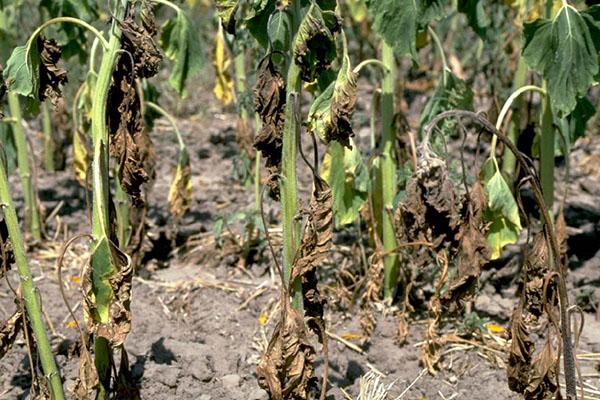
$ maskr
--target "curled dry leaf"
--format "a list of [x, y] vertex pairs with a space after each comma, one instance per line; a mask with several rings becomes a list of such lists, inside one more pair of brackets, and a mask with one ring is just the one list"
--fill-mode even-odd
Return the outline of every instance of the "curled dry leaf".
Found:
[[235, 99], [233, 79], [231, 75], [230, 69], [232, 62], [230, 51], [228, 49], [222, 29], [215, 35], [213, 51], [213, 65], [216, 77], [215, 82], [214, 93], [217, 99], [225, 106], [231, 104]]
[[39, 73], [39, 83], [38, 100], [43, 101], [49, 97], [54, 104], [61, 95], [60, 85], [64, 85], [67, 81], [67, 74], [66, 70], [58, 65], [62, 52], [62, 47], [58, 45], [54, 39], [47, 39], [40, 35], [37, 40], [37, 45], [40, 56]]
[[159, 70], [162, 56], [152, 37], [156, 32], [152, 10], [147, 6], [142, 8], [142, 27], [135, 20], [135, 7], [131, 7], [125, 19], [119, 23], [122, 34], [121, 41], [122, 49], [130, 55], [132, 60], [125, 56], [130, 64], [133, 60], [135, 75], [140, 78], [149, 78], [155, 75]]
[[457, 241], [457, 236], [461, 218], [459, 214], [460, 202], [456, 192], [454, 183], [450, 177], [445, 161], [438, 158], [426, 155], [421, 158], [417, 169], [408, 181], [406, 187], [406, 198], [400, 205], [398, 211], [398, 225], [402, 240], [428, 242], [433, 244], [432, 250], [441, 248], [445, 242], [449, 242], [454, 248]]
[[87, 400], [93, 398], [99, 383], [99, 377], [91, 354], [88, 349], [92, 347], [91, 337], [87, 334], [85, 338], [86, 343], [81, 343], [79, 359], [78, 363], [79, 365], [78, 377], [77, 377], [73, 391], [74, 395], [77, 400]]
[[549, 255], [544, 233], [540, 232], [534, 236], [531, 248], [527, 253], [524, 260], [521, 274], [523, 287], [524, 303], [527, 311], [539, 318], [544, 313], [544, 302], [549, 301], [552, 297], [551, 286], [548, 293], [543, 293], [545, 276], [549, 271]]
[[519, 393], [523, 393], [529, 384], [529, 380], [532, 355], [534, 350], [534, 346], [532, 342], [529, 338], [529, 334], [523, 316], [523, 309], [521, 304], [515, 310], [511, 318], [511, 331], [510, 329], [511, 344], [507, 369], [509, 389]]
[[477, 180], [469, 192], [469, 197], [466, 203], [466, 216], [461, 224], [456, 238], [459, 242], [457, 260], [457, 276], [441, 299], [442, 305], [450, 310], [451, 313], [462, 309], [461, 302], [466, 300], [472, 295], [481, 272], [481, 267], [489, 261], [491, 250], [485, 236], [486, 227], [482, 217], [487, 203], [483, 187]]
[[[254, 93], [255, 97], [254, 102], [256, 112], [260, 115], [262, 125], [254, 140], [254, 146], [262, 155], [265, 159], [266, 168], [271, 176], [279, 173], [282, 153], [282, 140], [285, 121], [286, 88], [284, 79], [282, 75], [276, 68], [270, 56], [266, 57], [260, 62], [257, 72], [257, 81], [254, 88]], [[279, 189], [276, 178], [270, 178], [268, 182], [273, 196], [278, 197], [278, 191]]]
[[0, 321], [0, 358], [1, 360], [4, 356], [11, 348], [22, 328], [23, 319], [23, 315], [20, 309], [17, 309], [8, 319], [4, 321]]
[[324, 324], [323, 316], [325, 301], [317, 288], [318, 281], [316, 269], [323, 265], [330, 252], [332, 241], [333, 227], [332, 194], [331, 189], [325, 181], [315, 175], [313, 195], [308, 212], [308, 218], [305, 228], [302, 242], [297, 251], [292, 270], [292, 280], [301, 278], [305, 315], [308, 319], [307, 325], [322, 341], [326, 333], [322, 331]]
[[180, 150], [179, 159], [174, 179], [173, 180], [169, 191], [168, 198], [171, 213], [176, 219], [181, 218], [190, 207], [192, 198], [192, 186], [190, 164], [189, 158], [186, 148]]
[[[311, 82], [317, 78], [320, 73], [329, 67], [336, 57], [336, 48], [335, 39], [333, 34], [340, 28], [340, 23], [336, 15], [330, 12], [324, 11], [316, 4], [312, 3], [308, 11], [304, 17], [298, 29], [293, 49], [294, 60], [300, 68], [302, 81]], [[323, 16], [327, 13], [327, 21]]]
[[528, 385], [524, 393], [525, 400], [549, 400], [554, 399], [558, 388], [557, 385], [556, 369], [558, 361], [558, 358], [552, 346], [550, 339], [548, 339], [543, 349], [532, 361], [531, 372]]
[[118, 173], [121, 186], [125, 192], [131, 196], [133, 205], [140, 208], [144, 203], [142, 196], [142, 185], [150, 180], [150, 176], [144, 167], [147, 166], [148, 156], [152, 151], [147, 149], [150, 140], [143, 127], [143, 120], [140, 108], [140, 99], [136, 92], [134, 84], [134, 77], [128, 57], [121, 56], [113, 74], [113, 83], [109, 91], [108, 123], [110, 135], [110, 154], [118, 159], [119, 164]]
[[268, 392], [271, 400], [308, 400], [309, 391], [316, 383], [314, 372], [315, 351], [308, 339], [303, 318], [298, 311], [291, 307], [288, 301], [284, 301], [281, 320], [276, 326], [272, 337], [269, 342], [267, 350], [262, 356], [257, 367], [258, 382], [260, 387]]
[[[105, 238], [94, 246], [92, 257], [92, 267], [87, 269], [82, 279], [82, 289], [85, 294], [86, 312], [92, 318], [88, 318], [90, 333], [94, 333], [99, 337], [105, 338], [113, 347], [122, 345], [130, 330], [131, 324], [131, 313], [130, 309], [132, 280], [133, 276], [133, 266], [129, 257], [124, 253], [111, 241]], [[102, 275], [94, 273], [94, 271], [103, 271], [108, 272]]]
[[350, 66], [350, 61], [346, 47], [345, 36], [343, 36], [344, 40], [344, 54], [342, 64], [335, 81], [330, 84], [327, 88], [313, 103], [310, 108], [308, 126], [311, 131], [315, 131], [325, 143], [335, 140], [345, 146], [350, 148], [350, 137], [354, 136], [351, 121], [355, 106], [357, 93], [357, 76], [352, 70]]

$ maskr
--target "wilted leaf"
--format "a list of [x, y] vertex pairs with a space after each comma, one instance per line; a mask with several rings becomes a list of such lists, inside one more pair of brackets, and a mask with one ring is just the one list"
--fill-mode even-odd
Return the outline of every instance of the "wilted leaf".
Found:
[[87, 313], [91, 316], [92, 332], [108, 341], [112, 347], [119, 346], [123, 344], [130, 330], [131, 324], [131, 313], [130, 309], [131, 297], [131, 287], [133, 275], [133, 268], [129, 257], [105, 236], [93, 246], [91, 258], [91, 268], [87, 270], [87, 275], [82, 278], [82, 289], [86, 294], [85, 298]]
[[216, 97], [224, 106], [232, 103], [234, 99], [234, 83], [231, 75], [230, 68], [232, 60], [230, 52], [228, 50], [223, 33], [220, 29], [219, 32], [215, 37], [213, 53], [213, 65], [215, 72], [215, 82], [214, 93]]
[[333, 209], [336, 225], [346, 225], [355, 221], [360, 215], [360, 211], [367, 201], [368, 183], [369, 178], [367, 169], [363, 162], [359, 149], [350, 141], [351, 149], [345, 148], [340, 144], [336, 142], [330, 143], [328, 151], [325, 155], [321, 167], [321, 174], [331, 187], [333, 196]]
[[15, 48], [6, 63], [6, 67], [3, 72], [4, 79], [9, 90], [13, 91], [18, 94], [28, 97], [37, 98], [40, 87], [40, 56], [36, 46], [31, 45], [31, 50], [27, 53], [27, 44]]
[[486, 221], [490, 223], [487, 235], [487, 239], [492, 249], [491, 258], [493, 260], [500, 257], [503, 247], [508, 244], [514, 243], [518, 240], [519, 234], [522, 229], [519, 214], [518, 206], [510, 188], [499, 170], [492, 159], [488, 159], [484, 165], [481, 172], [481, 178], [484, 185], [485, 191], [488, 201], [488, 206], [484, 217]]
[[457, 259], [457, 275], [451, 283], [448, 289], [441, 298], [442, 305], [454, 313], [462, 308], [462, 303], [473, 295], [483, 265], [489, 261], [490, 255], [490, 248], [485, 236], [485, 224], [483, 218], [484, 211], [487, 203], [482, 185], [478, 180], [471, 188], [469, 192], [469, 200], [467, 204], [467, 213], [462, 222], [457, 236], [459, 243]]
[[392, 47], [400, 54], [409, 54], [416, 59], [416, 39], [418, 30], [433, 20], [443, 17], [443, 10], [444, 0], [368, 0], [369, 11], [373, 17], [373, 29], [382, 36], [386, 43]]
[[509, 389], [519, 393], [523, 393], [529, 384], [529, 380], [532, 356], [534, 349], [533, 342], [529, 339], [526, 325], [523, 319], [521, 304], [515, 310], [511, 318], [511, 343], [507, 369]]
[[22, 311], [18, 310], [13, 313], [11, 317], [4, 321], [0, 321], [0, 360], [4, 357], [11, 348], [22, 329], [23, 317]]
[[330, 84], [315, 100], [311, 105], [308, 118], [308, 129], [317, 133], [323, 142], [328, 143], [333, 140], [337, 141], [345, 146], [350, 147], [350, 139], [354, 134], [352, 128], [352, 117], [354, 110], [356, 100], [357, 90], [356, 74], [351, 69], [345, 41], [344, 35], [344, 51], [342, 64], [335, 81]]
[[[286, 87], [284, 79], [282, 75], [276, 68], [271, 58], [267, 57], [260, 62], [257, 71], [257, 80], [254, 89], [255, 101], [254, 99], [255, 110], [260, 116], [262, 122], [260, 130], [255, 137], [254, 142], [254, 147], [261, 152], [266, 161], [265, 163], [267, 171], [272, 175], [279, 173], [282, 151], [282, 140], [285, 121]], [[268, 183], [271, 189], [271, 194], [278, 198], [278, 193], [279, 187], [276, 179], [269, 179]]]
[[54, 104], [61, 94], [60, 85], [64, 85], [67, 81], [67, 71], [57, 65], [60, 59], [62, 52], [62, 47], [57, 44], [55, 40], [51, 39], [46, 39], [40, 35], [37, 40], [37, 49], [39, 53], [40, 60], [39, 73], [39, 86], [38, 99], [43, 102], [48, 96]]
[[88, 170], [90, 163], [90, 150], [88, 145], [86, 136], [78, 129], [76, 129], [73, 134], [73, 169], [77, 180], [82, 187], [86, 188], [89, 186], [87, 182], [88, 174]]
[[192, 198], [192, 184], [189, 157], [186, 149], [182, 148], [180, 151], [178, 163], [175, 175], [170, 187], [168, 198], [171, 214], [177, 219], [181, 218], [190, 207]]
[[586, 11], [580, 12], [570, 5], [564, 5], [553, 19], [540, 19], [524, 25], [524, 34], [523, 57], [529, 66], [541, 74], [548, 84], [548, 91], [553, 109], [563, 115], [570, 113], [576, 106], [577, 98], [586, 94], [588, 89], [594, 81], [594, 77], [598, 72], [598, 52], [600, 48], [600, 28], [595, 18], [600, 6], [595, 6]]
[[201, 46], [201, 42], [196, 28], [187, 17], [184, 12], [179, 12], [176, 17], [169, 19], [163, 27], [161, 38], [161, 44], [168, 58], [175, 61], [169, 80], [170, 85], [177, 91], [180, 96], [185, 97], [186, 93], [186, 82], [201, 72], [203, 65], [203, 59], [204, 55]]
[[258, 382], [259, 386], [268, 392], [271, 400], [307, 400], [310, 387], [315, 384], [314, 371], [315, 351], [308, 340], [303, 318], [289, 303], [285, 302], [282, 312], [282, 318], [275, 328], [273, 335], [270, 339], [266, 353], [262, 355], [257, 368]]
[[296, 64], [300, 67], [302, 81], [311, 82], [323, 71], [328, 68], [336, 57], [336, 46], [333, 33], [339, 29], [339, 25], [332, 25], [333, 31], [328, 25], [324, 17], [324, 13], [317, 4], [312, 3], [300, 24], [298, 31], [294, 40], [293, 53]]
[[524, 393], [525, 400], [548, 400], [556, 398], [556, 392], [558, 388], [558, 383], [556, 373], [556, 365], [558, 362], [558, 358], [553, 348], [550, 340], [548, 339], [543, 349], [537, 356], [533, 358], [531, 368], [531, 374], [529, 379], [529, 383]]
[[147, 28], [153, 29], [153, 17], [151, 10], [145, 9], [144, 18], [142, 27], [135, 21], [135, 7], [131, 7], [127, 16], [123, 21], [118, 23], [122, 33], [121, 41], [123, 50], [127, 51], [133, 59], [135, 75], [140, 78], [149, 78], [155, 75], [159, 70], [162, 57], [152, 37], [156, 30], [148, 31]]

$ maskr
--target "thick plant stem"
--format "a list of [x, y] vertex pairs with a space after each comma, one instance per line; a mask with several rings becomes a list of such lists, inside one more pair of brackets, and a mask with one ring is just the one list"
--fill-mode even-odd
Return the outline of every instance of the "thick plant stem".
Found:
[[[285, 110], [285, 125], [283, 135], [282, 166], [281, 193], [282, 215], [284, 280], [287, 284], [291, 277], [293, 263], [300, 238], [300, 227], [295, 220], [298, 200], [297, 193], [297, 179], [296, 166], [298, 144], [297, 139], [297, 131], [300, 121], [296, 121], [295, 108], [295, 102], [299, 101], [301, 86], [300, 71], [298, 66], [293, 61], [288, 71], [287, 82], [288, 95]], [[295, 280], [291, 285], [294, 308], [302, 309], [302, 301], [301, 284], [299, 280]]]
[[237, 95], [238, 99], [238, 105], [240, 108], [240, 117], [247, 126], [249, 116], [248, 111], [244, 105], [240, 103], [240, 98], [246, 91], [246, 80], [245, 55], [244, 50], [245, 49], [241, 48], [234, 58], [235, 74]]
[[44, 142], [44, 169], [49, 172], [55, 171], [54, 154], [56, 150], [53, 135], [51, 120], [51, 114], [49, 110], [48, 106], [46, 102], [42, 102], [41, 106], [42, 114], [42, 123]]
[[[393, 199], [396, 192], [396, 169], [394, 151], [395, 136], [393, 128], [394, 104], [394, 89], [396, 77], [396, 67], [393, 49], [384, 42], [382, 54], [382, 61], [389, 70], [383, 80], [381, 104], [382, 120], [382, 146], [381, 169], [382, 217], [383, 248], [385, 252], [393, 252], [396, 247], [396, 241], [392, 218]], [[387, 254], [384, 258], [384, 299], [391, 301], [394, 297], [399, 273], [396, 254]]]
[[[94, 239], [92, 245], [92, 281], [94, 293], [98, 302], [98, 289], [102, 279], [114, 268], [110, 265], [106, 265], [105, 259], [97, 256], [94, 251], [99, 244], [109, 238], [109, 181], [108, 170], [109, 166], [108, 147], [109, 141], [106, 117], [106, 107], [112, 75], [117, 60], [121, 33], [117, 21], [121, 20], [125, 12], [125, 2], [118, 0], [116, 3], [113, 21], [110, 31], [110, 37], [108, 47], [103, 55], [97, 78], [93, 101], [92, 114], [93, 161], [92, 165], [93, 187], [92, 217], [93, 221], [92, 234]], [[111, 379], [111, 351], [108, 341], [101, 337], [96, 337], [94, 345], [95, 363], [99, 377], [100, 383], [96, 396], [97, 400], [106, 399]], [[100, 322], [106, 323], [109, 315], [100, 315]]]
[[540, 148], [540, 178], [545, 205], [551, 212], [554, 199], [554, 164], [555, 154], [554, 150], [555, 146], [555, 132], [553, 124], [553, 119], [549, 96], [545, 96], [542, 108], [541, 133]]
[[34, 284], [26, 258], [23, 238], [18, 223], [16, 212], [10, 195], [8, 179], [4, 163], [0, 156], [0, 206], [3, 212], [12, 246], [19, 275], [25, 305], [37, 347], [44, 374], [48, 380], [50, 392], [53, 400], [64, 400], [64, 394], [61, 379], [50, 345], [47, 332], [43, 320], [42, 307], [37, 289]]
[[[522, 99], [517, 99], [514, 103], [516, 112], [513, 115], [507, 134], [512, 143], [517, 144], [520, 128], [521, 118], [521, 110], [524, 103]], [[528, 69], [523, 57], [520, 56], [517, 69], [513, 82], [513, 91], [525, 85], [527, 76]], [[504, 152], [502, 163], [502, 171], [505, 176], [513, 176], [516, 165], [516, 158], [512, 152]]]
[[27, 141], [22, 123], [22, 118], [18, 95], [13, 92], [8, 92], [8, 100], [10, 113], [13, 120], [13, 128], [15, 144], [17, 151], [17, 158], [19, 173], [21, 181], [26, 210], [25, 213], [26, 217], [25, 219], [29, 224], [28, 228], [34, 240], [41, 240], [41, 221], [36, 199], [36, 195], [29, 160]]

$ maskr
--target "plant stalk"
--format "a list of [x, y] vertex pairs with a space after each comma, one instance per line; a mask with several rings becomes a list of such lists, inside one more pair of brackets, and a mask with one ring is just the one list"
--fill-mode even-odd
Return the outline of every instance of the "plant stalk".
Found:
[[28, 151], [27, 141], [23, 127], [21, 110], [18, 95], [12, 91], [8, 91], [8, 98], [9, 108], [11, 116], [14, 120], [13, 125], [13, 130], [17, 155], [18, 168], [22, 186], [25, 205], [25, 219], [29, 224], [29, 230], [34, 240], [41, 240], [42, 236], [41, 229], [41, 222], [31, 170]]
[[551, 212], [554, 199], [554, 172], [555, 150], [555, 130], [553, 124], [553, 116], [549, 96], [545, 96], [542, 106], [540, 152], [540, 178], [545, 205]]
[[[113, 268], [100, 259], [94, 260], [94, 250], [99, 243], [109, 238], [110, 226], [108, 205], [109, 201], [109, 178], [108, 174], [109, 162], [109, 138], [106, 117], [106, 105], [113, 72], [118, 56], [121, 32], [117, 22], [122, 19], [125, 13], [126, 1], [118, 0], [115, 4], [114, 16], [110, 31], [110, 36], [107, 48], [102, 57], [95, 88], [92, 109], [92, 129], [93, 153], [92, 173], [93, 183], [92, 220], [93, 221], [92, 232], [93, 237], [91, 266], [93, 266], [92, 277], [93, 290], [96, 297], [103, 277], [110, 273]], [[95, 363], [100, 382], [96, 396], [97, 400], [104, 400], [110, 387], [111, 375], [111, 350], [108, 341], [101, 337], [96, 337], [94, 344]], [[101, 320], [109, 317], [100, 315]]]
[[51, 119], [51, 114], [49, 110], [46, 102], [42, 102], [41, 106], [42, 114], [42, 122], [44, 142], [44, 169], [49, 172], [55, 172], [54, 154], [56, 150], [53, 135]]
[[9, 184], [5, 165], [0, 156], [0, 206], [4, 215], [20, 279], [24, 302], [37, 347], [44, 374], [48, 381], [50, 392], [53, 400], [63, 400], [64, 396], [61, 378], [51, 348], [47, 332], [43, 320], [42, 307], [39, 293], [34, 284], [31, 272], [26, 259], [24, 242], [19, 226], [16, 211], [10, 193]]
[[384, 299], [391, 301], [395, 294], [399, 274], [397, 257], [393, 252], [396, 247], [396, 241], [392, 218], [393, 201], [396, 191], [396, 171], [394, 145], [395, 141], [395, 133], [393, 128], [394, 106], [394, 92], [396, 77], [396, 66], [393, 48], [383, 42], [382, 60], [389, 72], [385, 75], [382, 85], [381, 109], [382, 115], [382, 145], [381, 166], [382, 220], [383, 245], [384, 251], [389, 254], [384, 257]]

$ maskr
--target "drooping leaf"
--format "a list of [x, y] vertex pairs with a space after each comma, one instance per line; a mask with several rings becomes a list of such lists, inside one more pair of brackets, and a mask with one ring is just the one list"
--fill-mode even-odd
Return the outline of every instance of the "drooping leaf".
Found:
[[308, 122], [308, 129], [317, 133], [321, 140], [326, 143], [333, 141], [337, 141], [346, 147], [350, 146], [350, 138], [354, 135], [351, 121], [355, 106], [357, 90], [357, 77], [350, 67], [350, 60], [348, 56], [344, 36], [344, 51], [342, 64], [335, 81], [330, 84], [312, 104], [309, 111]]
[[135, 19], [135, 8], [131, 7], [128, 14], [124, 20], [119, 22], [119, 24], [122, 34], [121, 40], [122, 44], [122, 48], [130, 54], [133, 60], [135, 73], [138, 78], [149, 78], [155, 75], [159, 70], [162, 57], [154, 41], [153, 36], [156, 32], [152, 10], [145, 7], [141, 26]]
[[168, 59], [174, 60], [174, 65], [169, 80], [170, 85], [174, 88], [181, 97], [186, 97], [186, 87], [187, 81], [200, 73], [202, 69], [204, 56], [196, 27], [193, 25], [184, 12], [179, 12], [176, 17], [169, 19], [163, 27], [160, 43]]
[[51, 39], [46, 39], [40, 35], [37, 40], [37, 49], [40, 56], [39, 85], [40, 83], [39, 91], [37, 96], [40, 101], [44, 101], [48, 96], [55, 105], [58, 98], [61, 94], [60, 86], [67, 82], [67, 71], [58, 65], [62, 52], [62, 47], [57, 44], [55, 40]]
[[600, 24], [595, 18], [594, 13], [599, 6], [592, 7], [590, 10], [581, 12], [569, 5], [564, 5], [552, 20], [546, 19], [540, 19], [524, 25], [524, 34], [523, 57], [530, 67], [541, 74], [548, 84], [548, 90], [553, 110], [561, 115], [569, 114], [576, 106], [577, 98], [586, 94], [599, 70], [598, 61], [598, 52], [600, 48]]
[[184, 146], [180, 151], [176, 172], [170, 187], [168, 195], [168, 199], [171, 214], [177, 219], [182, 217], [190, 207], [192, 199], [192, 187], [190, 163], [187, 150]]
[[125, 340], [130, 330], [131, 324], [131, 313], [130, 309], [131, 297], [131, 287], [133, 275], [133, 267], [129, 257], [107, 238], [104, 237], [94, 244], [91, 257], [91, 267], [87, 271], [87, 276], [82, 277], [82, 288], [85, 294], [86, 312], [91, 317], [88, 321], [91, 325], [91, 330], [99, 337], [105, 338], [113, 347], [121, 345]]
[[[422, 111], [420, 123], [421, 127], [425, 126], [438, 114], [449, 110], [456, 109], [473, 110], [473, 92], [470, 86], [464, 81], [456, 76], [449, 70], [444, 70], [433, 94]], [[450, 136], [456, 126], [456, 121], [447, 118], [444, 122], [438, 125], [446, 138]]]
[[39, 71], [40, 73], [40, 56], [37, 50], [37, 46], [33, 45], [28, 53], [28, 44], [16, 47], [7, 61], [3, 74], [8, 89], [23, 96], [36, 98], [39, 92], [40, 84]]
[[[300, 67], [302, 81], [311, 82], [322, 72], [327, 69], [336, 57], [336, 45], [333, 33], [340, 28], [330, 21], [329, 25], [324, 17], [325, 12], [321, 10], [319, 6], [313, 3], [308, 10], [301, 22], [294, 40], [293, 53], [295, 62]], [[337, 23], [337, 17], [333, 13], [333, 17]], [[329, 11], [328, 15], [332, 15]]]
[[289, 49], [291, 41], [290, 37], [292, 33], [291, 23], [289, 15], [285, 12], [279, 11], [272, 15], [268, 29], [269, 38], [272, 46], [272, 50], [286, 53]]
[[398, 54], [409, 54], [416, 59], [416, 45], [417, 31], [421, 28], [425, 26], [430, 22], [443, 16], [443, 12], [444, 0], [368, 0], [369, 11], [373, 17], [373, 29], [382, 36], [386, 43], [395, 49]]
[[19, 333], [22, 331], [23, 315], [21, 311], [17, 309], [6, 321], [0, 321], [0, 359], [2, 359], [6, 353], [10, 350], [16, 339]]
[[357, 220], [360, 216], [360, 211], [367, 201], [368, 183], [368, 172], [357, 147], [351, 142], [351, 149], [345, 148], [340, 144], [336, 142], [330, 143], [328, 151], [325, 155], [321, 168], [321, 176], [328, 182], [331, 187], [333, 198], [333, 210], [335, 218], [336, 226], [345, 225], [349, 224]]
[[224, 106], [232, 103], [235, 97], [234, 92], [234, 83], [231, 74], [230, 69], [232, 61], [230, 52], [228, 50], [222, 30], [219, 30], [218, 34], [215, 37], [213, 53], [213, 65], [216, 77], [215, 82], [214, 93], [216, 97]]
[[488, 207], [484, 216], [485, 220], [490, 223], [486, 237], [492, 249], [490, 259], [494, 260], [500, 257], [502, 250], [505, 245], [514, 243], [518, 240], [519, 234], [522, 229], [519, 214], [518, 206], [509, 186], [492, 159], [488, 159], [482, 168], [481, 174], [481, 178], [484, 185], [485, 193], [488, 200]]
[[464, 13], [466, 16], [470, 26], [479, 36], [483, 38], [486, 36], [487, 30], [491, 23], [489, 16], [484, 8], [484, 1], [480, 0], [466, 0], [458, 2], [458, 11]]
[[[245, 17], [245, 22], [249, 32], [263, 48], [267, 48], [269, 44], [269, 37], [273, 41], [270, 30], [269, 21], [275, 19], [279, 12], [275, 12], [277, 3], [282, 3], [274, 0], [253, 0], [246, 16]], [[285, 45], [289, 47], [289, 43]]]

